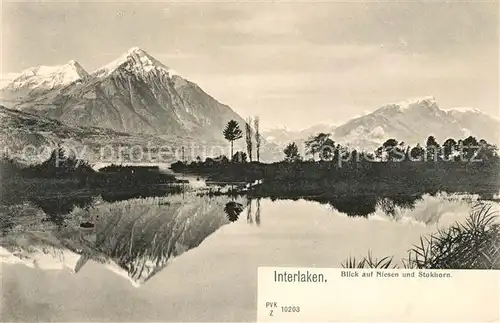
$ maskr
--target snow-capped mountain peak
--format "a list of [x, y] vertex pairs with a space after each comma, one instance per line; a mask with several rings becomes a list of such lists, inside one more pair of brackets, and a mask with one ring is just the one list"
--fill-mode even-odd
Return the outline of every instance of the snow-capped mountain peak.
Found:
[[428, 96], [385, 105], [371, 113], [351, 120], [333, 130], [332, 139], [343, 144], [349, 144], [357, 149], [372, 151], [377, 148], [387, 139], [393, 138], [411, 145], [425, 143], [426, 138], [431, 135], [438, 139], [443, 141], [449, 138], [459, 139], [471, 135], [484, 139], [490, 142], [495, 142], [498, 137], [498, 120], [476, 109], [464, 108], [449, 110], [441, 110], [434, 96]]
[[178, 74], [169, 68], [142, 49], [138, 47], [132, 47], [124, 54], [122, 56], [94, 72], [94, 75], [100, 77], [104, 77], [119, 69], [124, 69], [128, 71], [140, 74], [146, 74], [154, 70], [159, 70], [166, 71], [170, 77]]
[[391, 103], [385, 106], [388, 107], [395, 107], [399, 109], [400, 110], [407, 110], [414, 107], [420, 107], [424, 106], [428, 107], [437, 106], [436, 98], [433, 96], [423, 96], [425, 97], [421, 97], [413, 98], [403, 101]]
[[420, 98], [405, 101], [405, 106], [403, 107], [409, 108], [415, 105], [423, 105], [427, 107], [429, 107], [433, 106], [437, 107], [437, 105], [436, 98], [433, 96], [428, 96]]
[[[73, 125], [107, 128], [122, 132], [159, 134], [174, 138], [186, 138], [206, 142], [216, 142], [224, 140], [221, 129], [223, 129], [229, 120], [236, 120], [242, 126], [246, 124], [244, 120], [228, 106], [219, 102], [201, 89], [198, 85], [180, 76], [175, 76], [173, 71], [142, 49], [133, 47], [111, 63], [83, 78], [64, 87], [44, 87], [39, 89], [29, 86], [0, 90], [0, 102], [7, 107], [54, 119]], [[77, 62], [70, 62], [63, 68], [76, 72], [80, 70]], [[53, 75], [53, 70], [43, 74]]]
[[84, 78], [89, 76], [89, 74], [80, 64], [80, 63], [74, 60], [70, 60], [65, 66], [68, 68], [72, 68], [70, 69], [74, 71], [82, 78]]
[[138, 47], [133, 47], [131, 48], [127, 51], [128, 56], [129, 55], [133, 55], [135, 54], [142, 55], [147, 55], [147, 53], [142, 49]]
[[35, 91], [46, 91], [54, 89], [62, 88], [78, 80], [88, 77], [89, 75], [78, 62], [71, 60], [67, 64], [55, 66], [49, 66], [41, 65], [24, 70], [10, 82], [2, 88], [20, 93], [26, 91], [32, 92]]
[[79, 78], [87, 76], [88, 74], [78, 62], [74, 60], [70, 60], [67, 64], [55, 66], [50, 66], [40, 65], [36, 67], [25, 70], [21, 74], [17, 79], [25, 77], [35, 76], [44, 77], [54, 77], [60, 75], [66, 78], [70, 82]]

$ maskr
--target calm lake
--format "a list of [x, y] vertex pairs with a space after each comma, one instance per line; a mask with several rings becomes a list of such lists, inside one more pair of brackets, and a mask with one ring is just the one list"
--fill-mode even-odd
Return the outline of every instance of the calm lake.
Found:
[[[352, 204], [349, 212], [339, 212], [345, 209], [345, 200], [341, 203], [309, 200], [278, 200], [223, 196], [209, 197], [192, 192], [159, 197], [108, 202], [100, 198], [80, 203], [66, 214], [48, 201], [44, 208], [30, 201], [18, 205], [2, 206], [3, 230], [0, 253], [2, 264], [2, 320], [19, 321], [254, 321], [256, 317], [257, 267], [262, 266], [293, 266], [340, 267], [349, 256], [361, 258], [370, 252], [376, 257], [394, 256], [396, 262], [406, 257], [408, 249], [424, 235], [435, 232], [467, 217], [477, 197], [440, 194], [433, 196], [426, 195], [409, 203], [394, 203], [389, 199], [379, 201], [370, 214], [354, 214], [358, 208]], [[360, 206], [366, 201], [358, 199]]]

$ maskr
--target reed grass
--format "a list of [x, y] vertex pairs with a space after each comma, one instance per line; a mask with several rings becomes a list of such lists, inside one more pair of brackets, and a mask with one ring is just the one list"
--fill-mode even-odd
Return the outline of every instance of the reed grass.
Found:
[[367, 256], [358, 261], [355, 257], [349, 257], [342, 265], [343, 268], [359, 268], [357, 269], [366, 268], [378, 268], [382, 269], [397, 268], [397, 267], [393, 262], [393, 257], [384, 257], [381, 259], [374, 258], [370, 251]]
[[[409, 249], [407, 258], [402, 260], [402, 267], [409, 269], [500, 269], [500, 224], [498, 220], [498, 206], [493, 204], [478, 202], [473, 206], [468, 218], [462, 223], [457, 222], [445, 229], [439, 229], [436, 233], [421, 237], [420, 242]], [[368, 257], [357, 260], [351, 256], [342, 263], [342, 268], [399, 268], [399, 265], [394, 263], [392, 257], [385, 257], [380, 260], [374, 259], [369, 251]]]

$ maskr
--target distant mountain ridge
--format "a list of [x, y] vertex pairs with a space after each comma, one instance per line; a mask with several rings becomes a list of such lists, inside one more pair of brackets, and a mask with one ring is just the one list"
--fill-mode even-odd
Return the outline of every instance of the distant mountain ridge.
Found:
[[7, 107], [62, 121], [68, 125], [102, 127], [124, 132], [141, 133], [172, 136], [187, 136], [218, 140], [222, 139], [222, 129], [229, 120], [234, 119], [243, 127], [245, 121], [228, 106], [219, 102], [205, 92], [197, 85], [183, 78], [140, 48], [132, 48], [120, 58], [91, 73], [87, 73], [79, 63], [72, 61], [65, 65], [54, 67], [41, 66], [26, 70], [0, 90], [0, 101]]
[[323, 123], [325, 124], [317, 124], [302, 130], [290, 130], [286, 128], [272, 128], [262, 132], [263, 137], [269, 141], [279, 145], [285, 145], [291, 142], [298, 141], [302, 141], [310, 136], [314, 135], [321, 132], [326, 133], [330, 133], [334, 130], [337, 125]]
[[[52, 67], [40, 66], [25, 70], [0, 87], [0, 102], [8, 108], [63, 122], [66, 127], [94, 127], [113, 130], [120, 133], [156, 135], [180, 147], [180, 141], [202, 144], [225, 144], [222, 131], [229, 120], [236, 120], [243, 131], [245, 122], [235, 111], [206, 93], [196, 84], [187, 80], [140, 48], [132, 48], [119, 58], [89, 74], [77, 61], [71, 61], [64, 65]], [[262, 146], [272, 150], [271, 160], [282, 159], [281, 147], [293, 141], [300, 145], [310, 136], [321, 132], [330, 133], [336, 142], [363, 150], [374, 150], [390, 137], [411, 145], [424, 142], [429, 135], [434, 135], [440, 143], [449, 138], [462, 138], [472, 135], [493, 143], [499, 143], [499, 121], [475, 109], [462, 107], [450, 110], [440, 109], [435, 98], [430, 96], [385, 105], [371, 113], [350, 120], [341, 125], [327, 124], [314, 125], [302, 131], [290, 131], [286, 129], [271, 129], [262, 133], [265, 141]], [[236, 149], [245, 149], [243, 139], [236, 143]]]
[[[372, 151], [381, 145], [385, 140], [393, 138], [411, 145], [424, 144], [428, 136], [432, 135], [441, 143], [450, 138], [460, 139], [472, 135], [480, 139], [484, 139], [496, 145], [499, 141], [500, 129], [500, 121], [476, 109], [470, 108], [459, 108], [447, 110], [440, 109], [435, 98], [429, 96], [396, 103], [386, 104], [373, 112], [360, 117], [354, 118], [339, 126], [332, 126], [320, 132], [330, 133], [333, 139], [338, 143], [362, 150]], [[292, 132], [272, 130], [263, 134], [271, 141], [279, 135], [279, 144], [282, 145], [294, 141], [302, 145], [309, 135], [305, 136], [306, 132]]]

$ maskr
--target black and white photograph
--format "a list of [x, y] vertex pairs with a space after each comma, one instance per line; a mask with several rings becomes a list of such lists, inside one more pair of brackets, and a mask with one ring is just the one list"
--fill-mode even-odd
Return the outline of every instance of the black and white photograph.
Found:
[[421, 275], [456, 270], [500, 270], [500, 210], [499, 1], [159, 1], [153, 2], [1, 1], [0, 122], [0, 321], [8, 322], [256, 322], [258, 267], [306, 267], [351, 270], [418, 270]]

